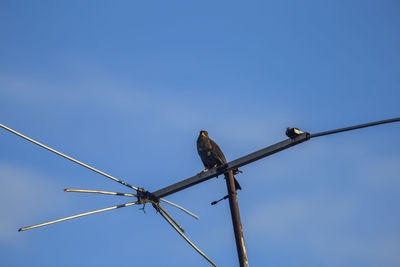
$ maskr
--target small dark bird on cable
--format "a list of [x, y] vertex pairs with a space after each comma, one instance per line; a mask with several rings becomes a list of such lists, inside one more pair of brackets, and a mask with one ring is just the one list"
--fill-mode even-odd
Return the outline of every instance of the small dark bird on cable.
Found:
[[[197, 150], [200, 157], [203, 163], [205, 168], [203, 172], [214, 167], [221, 166], [227, 163], [226, 159], [222, 151], [219, 147], [214, 141], [209, 138], [207, 131], [200, 131], [200, 134], [197, 140]], [[235, 177], [235, 186], [236, 190], [241, 190], [241, 187]], [[240, 172], [238, 169], [234, 169], [233, 174]]]
[[286, 130], [286, 134], [289, 138], [293, 139], [300, 135], [304, 133], [308, 133], [302, 131], [297, 128], [287, 128]]

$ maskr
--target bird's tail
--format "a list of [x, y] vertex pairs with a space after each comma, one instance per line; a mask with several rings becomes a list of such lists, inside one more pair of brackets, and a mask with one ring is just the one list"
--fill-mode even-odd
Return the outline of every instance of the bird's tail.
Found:
[[[235, 190], [237, 191], [238, 190], [242, 190], [242, 189], [239, 183], [235, 177], [234, 178]], [[226, 172], [225, 177], [226, 180], [228, 178], [228, 174]]]
[[235, 177], [234, 179], [236, 192], [238, 190], [242, 190], [241, 186], [240, 185], [236, 179]]
[[[235, 186], [236, 190], [242, 190], [241, 186], [240, 185], [234, 176]], [[242, 173], [242, 171], [238, 169], [233, 169], [233, 175], [235, 175], [239, 173]]]

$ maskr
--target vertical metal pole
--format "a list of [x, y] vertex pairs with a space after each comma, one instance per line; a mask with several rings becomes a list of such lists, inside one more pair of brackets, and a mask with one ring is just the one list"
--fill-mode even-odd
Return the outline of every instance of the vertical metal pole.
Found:
[[227, 187], [229, 197], [229, 201], [231, 214], [234, 231], [240, 267], [249, 267], [248, 263], [246, 251], [245, 247], [243, 234], [239, 210], [237, 198], [237, 194], [234, 181], [234, 177], [231, 169], [225, 176]]

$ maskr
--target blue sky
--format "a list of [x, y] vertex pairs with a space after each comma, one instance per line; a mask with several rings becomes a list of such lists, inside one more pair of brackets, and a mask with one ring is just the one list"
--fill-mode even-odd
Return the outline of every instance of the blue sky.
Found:
[[[1, 123], [127, 182], [153, 191], [193, 175], [203, 169], [195, 145], [199, 130], [206, 129], [230, 160], [285, 139], [285, 127], [298, 127], [311, 133], [399, 116], [400, 82], [400, 4], [396, 1], [145, 1], [0, 1], [0, 105]], [[242, 168], [243, 173], [237, 176], [243, 189], [238, 196], [250, 266], [400, 266], [400, 217], [398, 213], [400, 182], [399, 123], [317, 138]], [[114, 266], [118, 264], [158, 266], [208, 266], [207, 262], [190, 247], [149, 207], [143, 212], [133, 206], [18, 233], [17, 228], [127, 202], [128, 198], [62, 192], [64, 188], [94, 189], [125, 192], [129, 189], [1, 130], [0, 171], [0, 257], [2, 266]], [[166, 207], [184, 227], [190, 239], [220, 266], [235, 266], [237, 262], [228, 202], [210, 206], [210, 202], [224, 196], [226, 190], [223, 179], [213, 179], [167, 198], [186, 207], [201, 217], [199, 222], [171, 207]]]

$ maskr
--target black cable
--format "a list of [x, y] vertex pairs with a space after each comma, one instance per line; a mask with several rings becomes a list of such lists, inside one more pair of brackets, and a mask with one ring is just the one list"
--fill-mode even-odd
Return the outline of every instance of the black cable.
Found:
[[382, 124], [390, 123], [400, 121], [400, 118], [392, 118], [394, 119], [390, 119], [373, 122], [364, 124], [357, 125], [333, 130], [321, 132], [313, 134], [310, 134], [309, 138], [312, 138], [321, 136], [328, 135], [341, 132], [353, 130], [377, 125]]

